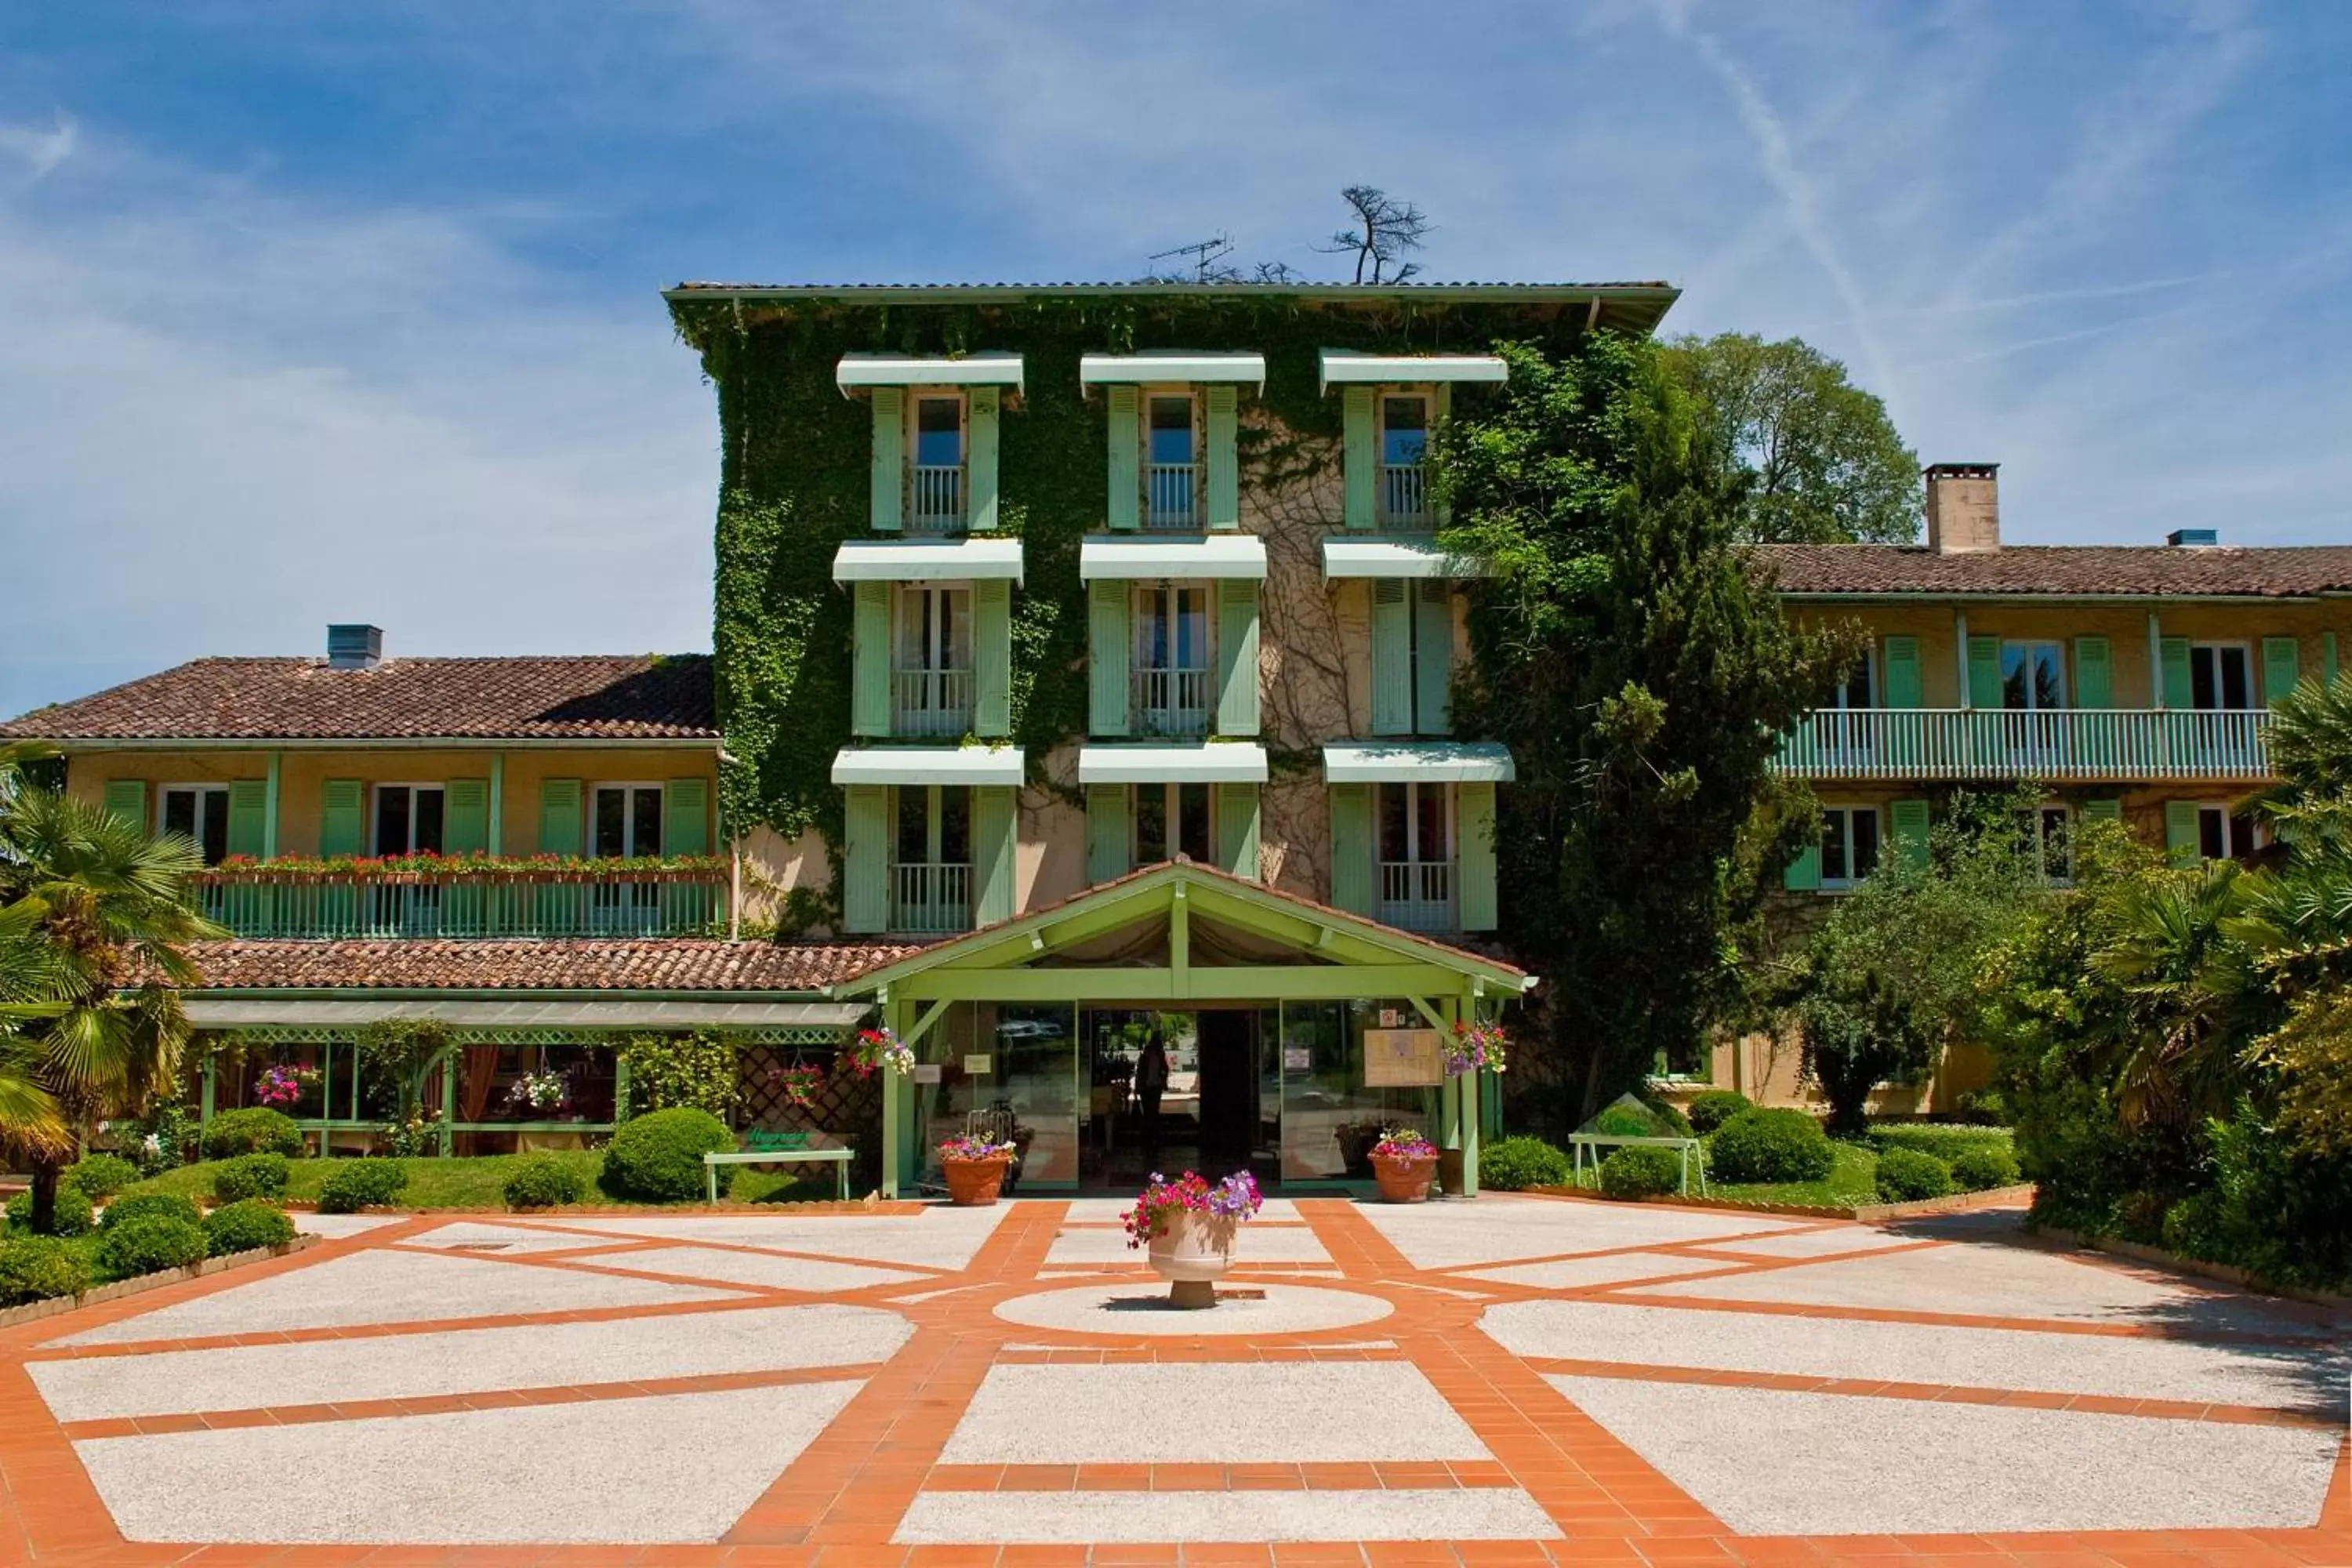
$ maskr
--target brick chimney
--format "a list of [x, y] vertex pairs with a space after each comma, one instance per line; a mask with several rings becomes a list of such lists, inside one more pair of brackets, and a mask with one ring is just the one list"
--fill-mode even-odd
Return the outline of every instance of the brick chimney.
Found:
[[2000, 549], [1996, 463], [1938, 463], [1925, 469], [1927, 545], [1938, 553], [1992, 552]]

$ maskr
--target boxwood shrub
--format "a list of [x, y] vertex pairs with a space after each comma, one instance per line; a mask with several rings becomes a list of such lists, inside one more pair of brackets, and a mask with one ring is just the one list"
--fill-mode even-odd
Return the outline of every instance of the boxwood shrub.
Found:
[[101, 1229], [111, 1230], [124, 1225], [155, 1218], [173, 1220], [193, 1226], [201, 1227], [203, 1215], [195, 1203], [188, 1197], [170, 1193], [150, 1192], [128, 1194], [110, 1203], [103, 1212], [100, 1220]]
[[1601, 1190], [1608, 1196], [1620, 1199], [1636, 1199], [1679, 1191], [1682, 1165], [1676, 1152], [1664, 1148], [1628, 1145], [1612, 1151], [1600, 1167]]
[[67, 1168], [62, 1176], [62, 1184], [71, 1185], [93, 1202], [109, 1197], [139, 1179], [139, 1169], [129, 1161], [110, 1153], [100, 1152], [88, 1155]]
[[1884, 1152], [1878, 1158], [1875, 1169], [1875, 1189], [1881, 1201], [1904, 1202], [1942, 1197], [1954, 1191], [1951, 1167], [1934, 1156], [1913, 1150], [1896, 1148]]
[[[90, 1232], [95, 1223], [90, 1199], [79, 1189], [60, 1181], [55, 1194], [53, 1223], [48, 1235], [59, 1237], [76, 1237]], [[32, 1194], [28, 1190], [11, 1196], [5, 1205], [6, 1230], [10, 1237], [27, 1237], [35, 1234], [32, 1228]]]
[[97, 1249], [98, 1267], [111, 1278], [122, 1279], [198, 1264], [208, 1255], [209, 1247], [202, 1226], [158, 1215], [134, 1219], [108, 1227], [101, 1235]]
[[82, 1250], [55, 1237], [18, 1236], [0, 1241], [0, 1308], [80, 1293], [90, 1286], [89, 1263]]
[[1686, 1105], [1685, 1114], [1695, 1133], [1703, 1136], [1714, 1133], [1731, 1116], [1750, 1108], [1752, 1102], [1745, 1096], [1734, 1090], [1710, 1089], [1697, 1095]]
[[291, 1158], [303, 1154], [303, 1140], [295, 1121], [282, 1113], [268, 1108], [250, 1108], [221, 1113], [205, 1123], [201, 1137], [201, 1152], [205, 1159], [224, 1159], [257, 1152], [273, 1152]]
[[392, 1204], [408, 1182], [406, 1167], [400, 1160], [371, 1157], [337, 1162], [331, 1167], [321, 1185], [316, 1207], [323, 1214], [356, 1213], [367, 1207]]
[[216, 1257], [291, 1243], [296, 1234], [290, 1219], [281, 1208], [257, 1196], [233, 1202], [217, 1208], [206, 1216], [203, 1226], [210, 1254]]
[[1874, 1125], [1865, 1133], [1866, 1141], [1878, 1150], [1905, 1149], [1931, 1155], [1948, 1163], [1967, 1150], [1990, 1149], [2009, 1152], [2012, 1146], [2011, 1136], [2006, 1130], [1979, 1126], [1927, 1122], [1908, 1122]]
[[1958, 1186], [1966, 1191], [1979, 1191], [2016, 1184], [2021, 1179], [2020, 1168], [2012, 1152], [2005, 1148], [1990, 1145], [1960, 1150], [1949, 1162], [1950, 1175]]
[[214, 1195], [223, 1203], [235, 1203], [257, 1197], [282, 1195], [286, 1188], [291, 1169], [288, 1158], [278, 1153], [256, 1153], [236, 1157], [221, 1163], [211, 1174]]
[[1479, 1151], [1479, 1176], [1481, 1186], [1505, 1192], [1570, 1184], [1573, 1165], [1566, 1153], [1543, 1140], [1525, 1135], [1501, 1139]]
[[656, 1202], [690, 1201], [707, 1191], [703, 1153], [732, 1152], [736, 1146], [732, 1134], [714, 1114], [695, 1109], [679, 1106], [635, 1118], [617, 1129], [606, 1152], [604, 1166], [604, 1179], [623, 1195]]
[[1752, 1107], [1726, 1119], [1710, 1141], [1711, 1172], [1715, 1178], [1728, 1183], [1794, 1183], [1818, 1180], [1829, 1174], [1835, 1163], [1834, 1151], [1818, 1120], [1800, 1110]]
[[503, 1195], [507, 1205], [515, 1209], [541, 1208], [579, 1202], [585, 1191], [586, 1182], [578, 1166], [549, 1153], [529, 1155], [517, 1163], [504, 1185]]

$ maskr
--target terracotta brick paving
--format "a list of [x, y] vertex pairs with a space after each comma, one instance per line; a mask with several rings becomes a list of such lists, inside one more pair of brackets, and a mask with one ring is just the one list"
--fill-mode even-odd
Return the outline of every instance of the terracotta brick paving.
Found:
[[[1348, 1328], [1247, 1338], [1094, 1334], [1013, 1324], [992, 1313], [1007, 1298], [1093, 1282], [1132, 1285], [1140, 1270], [1122, 1263], [1043, 1271], [1055, 1236], [1073, 1229], [1061, 1203], [1016, 1203], [963, 1269], [813, 1250], [802, 1230], [790, 1247], [617, 1233], [587, 1215], [499, 1217], [494, 1224], [577, 1237], [580, 1245], [529, 1254], [461, 1247], [442, 1253], [518, 1266], [718, 1286], [730, 1300], [77, 1346], [46, 1342], [368, 1248], [397, 1247], [449, 1220], [418, 1216], [253, 1268], [0, 1331], [0, 1566], [168, 1568], [1042, 1568], [1047, 1564], [1450, 1565], [1574, 1564], [1878, 1565], [1882, 1568], [2352, 1568], [2352, 1442], [2340, 1447], [2326, 1502], [2315, 1529], [1742, 1537], [1544, 1381], [1547, 1373], [2212, 1422], [2342, 1426], [2345, 1413], [2025, 1392], [1974, 1385], [1818, 1378], [1517, 1356], [1476, 1329], [1487, 1306], [1525, 1300], [1606, 1300], [1699, 1310], [2067, 1333], [2178, 1337], [2215, 1344], [2309, 1344], [2334, 1328], [2325, 1313], [2281, 1311], [2294, 1331], [2278, 1334], [1878, 1308], [1838, 1308], [1645, 1294], [1643, 1286], [1787, 1269], [1948, 1245], [1932, 1239], [1794, 1256], [1737, 1253], [1726, 1241], [1840, 1227], [1823, 1223], [1419, 1269], [1351, 1202], [1302, 1199], [1297, 1220], [1265, 1224], [1312, 1228], [1332, 1263], [1237, 1268], [1234, 1281], [1283, 1278], [1384, 1297], [1391, 1314]], [[194, 1546], [125, 1543], [70, 1446], [73, 1439], [572, 1403], [856, 1379], [861, 1390], [715, 1544], [671, 1546]], [[25, 1363], [195, 1349], [397, 1336], [471, 1327], [677, 1319], [684, 1332], [700, 1313], [824, 1301], [878, 1307], [907, 1317], [915, 1332], [888, 1362], [379, 1400], [58, 1423], [34, 1387]], [[942, 1464], [947, 1439], [996, 1366], [1328, 1363], [1406, 1363], [1420, 1372], [1494, 1457], [1479, 1462]], [[1523, 1489], [1562, 1532], [1559, 1541], [901, 1547], [891, 1540], [917, 1493], [1149, 1493], [1498, 1489]], [[633, 1252], [688, 1247], [870, 1266], [913, 1277], [843, 1291], [794, 1290], [633, 1268]], [[1472, 1277], [1491, 1268], [1633, 1254], [1701, 1260], [1705, 1271], [1551, 1289]], [[2032, 1455], [2020, 1462], [2064, 1465], [2065, 1455]], [[2138, 1272], [2102, 1258], [2084, 1266]]]

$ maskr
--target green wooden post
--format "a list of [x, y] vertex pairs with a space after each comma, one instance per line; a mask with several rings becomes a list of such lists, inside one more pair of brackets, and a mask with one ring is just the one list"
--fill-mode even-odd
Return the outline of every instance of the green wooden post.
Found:
[[[902, 1184], [911, 1184], [911, 1174], [903, 1169], [910, 1150], [901, 1123], [911, 1110], [907, 1100], [908, 1079], [898, 1073], [886, 1068], [882, 1071], [884, 1098], [882, 1168], [883, 1197], [895, 1200], [900, 1194]], [[910, 1014], [906, 1003], [886, 994], [884, 999], [884, 1026], [896, 1037], [904, 1039]]]
[[441, 1073], [441, 1124], [438, 1140], [439, 1156], [446, 1159], [454, 1155], [454, 1134], [453, 1126], [457, 1103], [456, 1077], [462, 1054], [455, 1044], [446, 1047], [439, 1059]]
[[489, 761], [489, 771], [486, 847], [488, 854], [495, 857], [503, 854], [503, 789], [504, 756], [502, 752], [492, 752]]
[[[1479, 1191], [1479, 1153], [1483, 1103], [1488, 1076], [1483, 1069], [1465, 1077], [1462, 1099], [1460, 1143], [1462, 1157], [1464, 1195], [1475, 1198]], [[1450, 1024], [1459, 1021], [1475, 1021], [1476, 1006], [1475, 995], [1465, 992], [1458, 1000], [1448, 999], [1444, 1008]]]
[[199, 1121], [201, 1126], [210, 1121], [215, 1113], [215, 1056], [209, 1051], [204, 1061], [201, 1079]]
[[615, 1045], [614, 1088], [614, 1107], [615, 1125], [629, 1119], [628, 1096], [630, 1079], [629, 1062], [625, 1050]]

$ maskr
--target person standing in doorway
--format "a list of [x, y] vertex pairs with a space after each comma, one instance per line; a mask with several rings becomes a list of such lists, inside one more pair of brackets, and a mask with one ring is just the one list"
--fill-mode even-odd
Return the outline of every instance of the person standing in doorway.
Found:
[[1160, 1158], [1161, 1100], [1169, 1080], [1170, 1071], [1164, 1045], [1156, 1030], [1145, 1044], [1135, 1070], [1135, 1086], [1142, 1118], [1143, 1140], [1147, 1168], [1157, 1169]]

